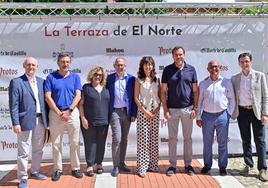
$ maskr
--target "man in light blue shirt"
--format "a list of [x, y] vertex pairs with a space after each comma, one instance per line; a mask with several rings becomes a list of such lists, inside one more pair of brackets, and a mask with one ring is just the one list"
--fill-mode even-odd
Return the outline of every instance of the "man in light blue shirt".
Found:
[[134, 100], [134, 93], [135, 77], [127, 73], [126, 72], [126, 60], [122, 57], [117, 57], [114, 64], [115, 73], [108, 75], [107, 82], [106, 86], [109, 91], [110, 95], [109, 116], [110, 123], [112, 131], [112, 147], [113, 169], [111, 173], [112, 177], [118, 177], [119, 171], [130, 172], [130, 170], [125, 163], [126, 152], [127, 148], [128, 136], [131, 123], [135, 121], [137, 114], [137, 107]]
[[233, 89], [231, 81], [227, 79], [220, 76], [220, 71], [221, 65], [215, 60], [211, 60], [208, 64], [207, 69], [210, 74], [210, 76], [201, 81], [199, 87], [198, 113], [197, 120], [197, 126], [202, 127], [203, 139], [203, 150], [204, 166], [201, 171], [202, 174], [208, 173], [211, 168], [212, 164], [212, 147], [214, 139], [214, 133], [216, 129], [218, 147], [218, 154], [219, 158], [218, 163], [220, 175], [227, 175], [226, 169], [228, 161], [228, 151], [227, 147], [228, 141], [228, 135], [229, 121], [230, 117], [234, 110], [235, 106], [235, 98]]

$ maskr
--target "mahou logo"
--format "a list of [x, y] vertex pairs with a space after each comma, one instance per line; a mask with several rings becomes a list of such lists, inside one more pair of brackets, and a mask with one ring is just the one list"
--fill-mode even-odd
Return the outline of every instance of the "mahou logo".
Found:
[[0, 67], [0, 76], [13, 76], [18, 74], [18, 69], [10, 69], [12, 68], [6, 69], [2, 67]]

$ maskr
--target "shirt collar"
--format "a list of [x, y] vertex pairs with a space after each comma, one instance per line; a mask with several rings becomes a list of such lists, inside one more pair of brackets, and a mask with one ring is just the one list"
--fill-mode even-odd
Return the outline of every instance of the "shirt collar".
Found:
[[218, 78], [218, 79], [214, 81], [214, 79], [213, 81], [209, 75], [207, 79], [208, 79], [208, 80], [213, 82], [222, 80], [223, 78], [220, 74]]
[[[184, 67], [182, 69], [189, 67], [188, 66], [184, 60]], [[178, 69], [179, 69], [176, 65], [174, 61], [173, 66]]]
[[35, 80], [35, 76], [32, 77], [26, 74], [25, 74], [29, 82], [30, 82], [34, 83], [36, 79]]
[[116, 79], [125, 79], [127, 77], [127, 73], [125, 71], [122, 77], [119, 77], [115, 72]]

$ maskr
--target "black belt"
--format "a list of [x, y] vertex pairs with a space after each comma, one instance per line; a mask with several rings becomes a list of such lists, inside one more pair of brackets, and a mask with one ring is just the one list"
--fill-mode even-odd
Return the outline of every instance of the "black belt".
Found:
[[68, 108], [59, 108], [59, 107], [57, 108], [61, 111], [65, 111], [69, 110], [69, 106]]
[[36, 117], [41, 117], [42, 115], [42, 113], [36, 113]]
[[125, 107], [121, 107], [123, 108], [114, 108], [114, 110], [124, 111], [128, 108]]
[[252, 105], [242, 106], [239, 105], [239, 107], [244, 109], [251, 110], [253, 109], [253, 106]]

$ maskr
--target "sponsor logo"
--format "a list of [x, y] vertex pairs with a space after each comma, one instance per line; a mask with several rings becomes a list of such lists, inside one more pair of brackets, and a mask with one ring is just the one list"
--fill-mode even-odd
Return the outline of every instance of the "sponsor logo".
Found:
[[236, 51], [236, 49], [234, 48], [203, 48], [199, 51], [202, 53], [235, 53]]
[[22, 50], [20, 51], [16, 51], [12, 50], [10, 51], [0, 51], [0, 56], [25, 56], [28, 54], [24, 51]]
[[[44, 69], [43, 72], [43, 74], [49, 74], [57, 70], [55, 69]], [[76, 69], [71, 69], [68, 71], [79, 74], [81, 73], [81, 69], [75, 68]]]
[[18, 144], [14, 142], [1, 141], [0, 144], [1, 142], [1, 146], [2, 150], [14, 149], [18, 148]]
[[0, 93], [7, 93], [9, 89], [9, 87], [0, 86]]
[[158, 47], [159, 51], [159, 55], [161, 56], [164, 55], [171, 54], [172, 50], [171, 46], [170, 48], [166, 48], [162, 46], [160, 46]]
[[123, 55], [124, 53], [124, 49], [112, 48], [106, 48], [106, 54], [111, 55]]
[[[52, 52], [52, 56], [53, 58], [57, 58], [60, 53], [63, 53], [68, 54], [72, 59], [74, 56], [74, 52], [69, 52], [63, 51], [65, 52], [61, 51], [63, 52]], [[61, 44], [61, 49], [62, 48], [64, 48], [65, 50], [65, 46], [62, 46], [64, 44]]]
[[113, 69], [106, 69], [106, 72], [108, 75], [114, 73], [116, 71]]
[[0, 76], [13, 76], [18, 74], [18, 69], [10, 69], [12, 68], [6, 69], [2, 67], [0, 67]]
[[3, 105], [1, 105], [0, 108], [0, 117], [3, 118], [10, 118], [10, 115], [9, 108]]
[[0, 128], [0, 130], [12, 130], [12, 125], [1, 125]]

